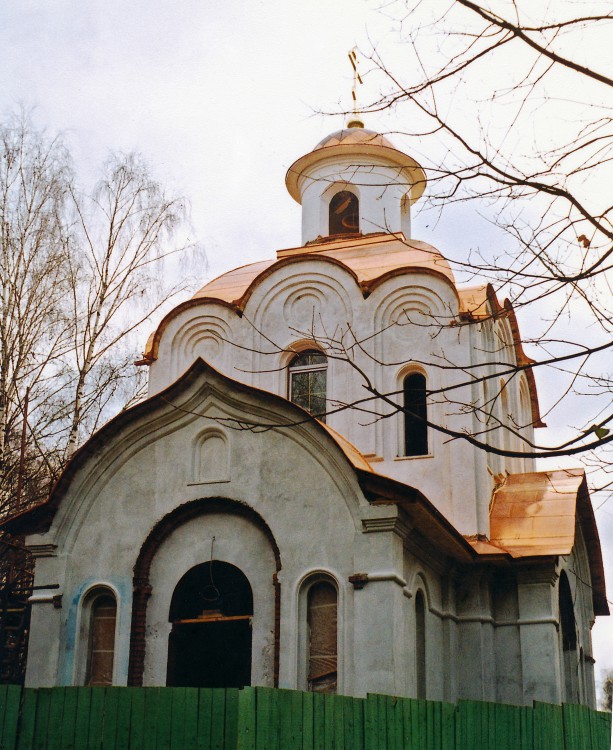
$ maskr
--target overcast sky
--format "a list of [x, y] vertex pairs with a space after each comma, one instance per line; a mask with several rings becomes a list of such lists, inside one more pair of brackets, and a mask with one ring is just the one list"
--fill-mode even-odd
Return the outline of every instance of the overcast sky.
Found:
[[[273, 256], [276, 249], [300, 245], [300, 208], [285, 191], [284, 176], [291, 163], [344, 123], [342, 115], [318, 115], [351, 107], [351, 72], [346, 53], [356, 44], [366, 49], [373, 43], [399, 69], [410, 64], [398, 36], [397, 23], [367, 0], [310, 0], [301, 3], [284, 0], [89, 0], [4, 0], [0, 5], [0, 113], [14, 111], [18, 103], [35, 108], [34, 121], [52, 133], [63, 130], [83, 182], [94, 181], [97, 168], [109, 152], [137, 150], [145, 155], [155, 175], [173, 191], [186, 195], [191, 203], [193, 237], [202, 243], [207, 259], [191, 272], [194, 287], [234, 266]], [[438, 246], [449, 257], [489, 241], [488, 225], [463, 213], [462, 232], [457, 231], [458, 208], [450, 210], [436, 226], [425, 214], [416, 216], [414, 236]], [[613, 627], [601, 617], [594, 631], [597, 677], [604, 666], [613, 669]], [[609, 599], [613, 588], [613, 510], [608, 505], [597, 512], [609, 575]], [[366, 126], [384, 132], [404, 129], [393, 113], [367, 117]], [[363, 100], [376, 96], [375, 84], [366, 76]], [[399, 144], [420, 159], [420, 143], [404, 141]]]

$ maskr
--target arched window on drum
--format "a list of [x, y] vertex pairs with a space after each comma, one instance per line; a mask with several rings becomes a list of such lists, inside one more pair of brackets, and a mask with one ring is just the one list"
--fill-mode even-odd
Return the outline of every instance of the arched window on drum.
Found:
[[359, 233], [359, 199], [354, 193], [345, 190], [337, 193], [331, 198], [329, 206], [329, 235], [346, 234], [354, 234]]

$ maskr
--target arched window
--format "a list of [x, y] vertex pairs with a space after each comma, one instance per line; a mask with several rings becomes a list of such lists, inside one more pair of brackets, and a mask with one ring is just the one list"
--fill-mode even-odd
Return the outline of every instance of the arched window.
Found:
[[426, 393], [426, 377], [420, 373], [411, 373], [405, 377], [403, 384], [404, 406], [404, 440], [405, 456], [419, 456], [428, 454], [427, 414]]
[[337, 693], [337, 671], [338, 667], [337, 648], [337, 617], [338, 601], [337, 590], [331, 582], [321, 580], [310, 587], [307, 598], [308, 641], [308, 687], [310, 691], [325, 693]]
[[559, 591], [560, 636], [562, 651], [562, 662], [564, 702], [571, 703], [580, 703], [579, 689], [581, 665], [577, 646], [577, 632], [572, 595], [569, 582], [566, 575], [563, 571], [560, 576]]
[[327, 372], [327, 360], [325, 355], [317, 350], [307, 350], [296, 355], [289, 366], [289, 396], [290, 400], [321, 420], [325, 422], [326, 404]]
[[418, 699], [426, 699], [426, 638], [425, 615], [425, 602], [423, 592], [417, 591], [415, 598], [415, 643], [416, 687], [416, 695]]
[[348, 191], [340, 191], [333, 196], [329, 205], [329, 235], [342, 234], [354, 234], [359, 232], [359, 201], [356, 195]]
[[169, 641], [167, 673], [167, 686], [182, 687], [242, 687], [251, 683], [253, 594], [249, 580], [239, 568], [225, 561], [213, 560], [193, 567], [180, 579], [172, 595], [169, 616], [172, 626]]
[[94, 592], [89, 599], [89, 627], [85, 686], [110, 686], [113, 682], [113, 676], [117, 607], [115, 598], [111, 592], [106, 590]]

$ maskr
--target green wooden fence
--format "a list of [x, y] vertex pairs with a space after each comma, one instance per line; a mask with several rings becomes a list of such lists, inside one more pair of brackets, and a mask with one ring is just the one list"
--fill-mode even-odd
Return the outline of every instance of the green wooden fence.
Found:
[[228, 689], [162, 688], [85, 688], [71, 687], [24, 689], [17, 686], [0, 686], [0, 750], [447, 750], [610, 750], [611, 715], [572, 705], [557, 706], [535, 702], [534, 707], [520, 707], [463, 700], [456, 705], [370, 694], [366, 699], [262, 688]]

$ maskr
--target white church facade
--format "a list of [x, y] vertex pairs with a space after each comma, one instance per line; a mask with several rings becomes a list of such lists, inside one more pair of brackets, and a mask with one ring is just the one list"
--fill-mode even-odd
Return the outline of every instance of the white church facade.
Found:
[[411, 206], [423, 194], [427, 180], [421, 167], [382, 136], [355, 123], [325, 139], [291, 167], [285, 180], [291, 196], [302, 205], [302, 245], [217, 277], [167, 315], [150, 338], [141, 365], [149, 367], [149, 397], [104, 425], [72, 458], [47, 503], [15, 521], [14, 531], [28, 529], [27, 546], [37, 558], [26, 685], [102, 685], [275, 686], [361, 696], [373, 692], [450, 701], [466, 698], [524, 705], [533, 701], [595, 703], [591, 630], [595, 616], [608, 614], [600, 546], [583, 470], [536, 471], [532, 458], [487, 452], [452, 434], [476, 435], [492, 448], [521, 453], [541, 423], [535, 384], [511, 304], [499, 302], [492, 287], [458, 287], [448, 261], [432, 246], [411, 237]]

